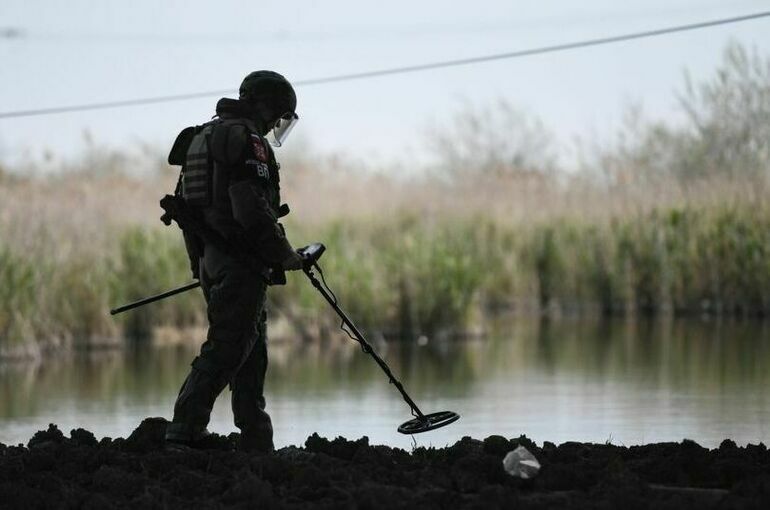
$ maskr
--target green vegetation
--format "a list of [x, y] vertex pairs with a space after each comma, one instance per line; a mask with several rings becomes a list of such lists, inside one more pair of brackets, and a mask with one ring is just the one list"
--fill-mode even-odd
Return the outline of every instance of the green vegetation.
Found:
[[[657, 210], [632, 218], [614, 220], [603, 225], [563, 219], [531, 227], [508, 225], [480, 217], [427, 224], [409, 215], [377, 223], [337, 222], [307, 235], [326, 241], [329, 249], [323, 260], [327, 280], [351, 314], [366, 329], [407, 336], [463, 333], [473, 326], [480, 315], [495, 308], [535, 304], [549, 311], [618, 314], [664, 314], [767, 315], [770, 308], [770, 208], [744, 207], [712, 210], [682, 209]], [[0, 335], [7, 343], [52, 338], [81, 339], [114, 333], [118, 327], [131, 336], [147, 335], [157, 325], [183, 326], [202, 323], [204, 310], [199, 292], [192, 292], [124, 315], [114, 323], [107, 314], [110, 306], [165, 290], [188, 280], [186, 257], [176, 231], [131, 226], [118, 234], [117, 256], [83, 260], [77, 257], [56, 265], [41, 257], [23, 257], [7, 249], [0, 254], [0, 273], [3, 278]], [[312, 287], [298, 274], [293, 274], [287, 286], [272, 291], [273, 306], [303, 321], [320, 321], [329, 325], [334, 317]]]
[[[535, 301], [545, 310], [588, 312], [595, 308], [606, 314], [668, 314], [765, 315], [770, 312], [770, 208], [742, 207], [700, 210], [693, 208], [655, 210], [632, 218], [618, 219], [600, 225], [565, 218], [532, 227], [509, 225], [481, 218], [427, 225], [407, 218], [378, 225], [357, 225], [335, 226], [315, 236], [327, 240], [330, 249], [323, 262], [342, 301], [365, 326], [412, 334], [464, 330], [480, 312]], [[295, 284], [280, 293], [287, 305], [293, 292], [313, 293]], [[310, 303], [309, 296], [299, 302]]]
[[[636, 115], [611, 146], [584, 152], [580, 169], [558, 169], [548, 133], [540, 124], [504, 105], [485, 112], [464, 112], [458, 125], [476, 125], [490, 130], [469, 139], [462, 133], [440, 133], [434, 137], [438, 164], [407, 177], [352, 170], [343, 160], [309, 155], [285, 158], [284, 194], [294, 210], [286, 226], [295, 245], [320, 240], [329, 248], [322, 262], [329, 282], [355, 321], [370, 331], [409, 337], [464, 334], [478, 328], [485, 314], [501, 309], [550, 314], [677, 315], [765, 316], [770, 313], [770, 208], [767, 204], [770, 161], [770, 61], [731, 45], [714, 80], [698, 86], [688, 83], [681, 99], [685, 123], [642, 122]], [[174, 185], [176, 172], [158, 165], [156, 154], [145, 154], [144, 162], [92, 148], [80, 164], [69, 163], [55, 178], [29, 177], [18, 169], [4, 169], [0, 190], [0, 353], [30, 345], [46, 348], [121, 336], [146, 337], [157, 326], [181, 327], [206, 323], [200, 291], [184, 294], [113, 319], [108, 308], [185, 283], [190, 278], [180, 232], [159, 226], [157, 199]], [[286, 316], [302, 337], [312, 337], [334, 326], [335, 317], [301, 274], [294, 274], [286, 287], [271, 291], [272, 309]], [[134, 177], [123, 168], [148, 164], [160, 169], [149, 177]]]

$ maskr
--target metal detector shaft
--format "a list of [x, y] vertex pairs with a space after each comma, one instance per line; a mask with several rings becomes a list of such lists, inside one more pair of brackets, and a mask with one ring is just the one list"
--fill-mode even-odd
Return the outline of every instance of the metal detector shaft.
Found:
[[377, 354], [358, 329], [339, 306], [336, 301], [329, 293], [315, 276], [312, 267], [306, 267], [304, 271], [314, 287], [319, 291], [351, 331], [355, 338], [361, 345], [363, 349], [367, 354], [371, 355], [388, 377], [391, 384], [395, 386], [401, 394], [403, 398], [413, 411], [417, 414], [420, 419], [425, 417], [416, 404], [406, 392], [401, 384], [392, 373], [389, 367]]
[[111, 315], [115, 315], [119, 313], [151, 303], [178, 294], [182, 293], [200, 286], [200, 281], [196, 281], [178, 288], [167, 291], [160, 294], [148, 297], [113, 309], [110, 312]]

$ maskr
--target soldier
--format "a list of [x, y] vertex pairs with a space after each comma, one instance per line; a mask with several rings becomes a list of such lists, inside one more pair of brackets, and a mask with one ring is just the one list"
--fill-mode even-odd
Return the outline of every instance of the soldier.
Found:
[[243, 79], [238, 100], [223, 98], [217, 103], [215, 120], [181, 132], [168, 158], [184, 165], [177, 190], [193, 217], [226, 243], [211, 242], [212, 237], [185, 230], [184, 234], [194, 276], [199, 277], [207, 304], [208, 334], [177, 397], [173, 420], [167, 427], [166, 440], [171, 447], [193, 447], [208, 434], [206, 429], [214, 401], [229, 383], [235, 424], [241, 431], [240, 449], [267, 453], [273, 450], [272, 423], [265, 410], [264, 383], [267, 366], [266, 323], [265, 303], [267, 286], [272, 283], [286, 283], [282, 271], [302, 269], [302, 259], [289, 243], [278, 218], [288, 213], [288, 206], [280, 204], [278, 164], [270, 145], [280, 146], [297, 120], [295, 93], [290, 83], [280, 74], [270, 71], [255, 71]]

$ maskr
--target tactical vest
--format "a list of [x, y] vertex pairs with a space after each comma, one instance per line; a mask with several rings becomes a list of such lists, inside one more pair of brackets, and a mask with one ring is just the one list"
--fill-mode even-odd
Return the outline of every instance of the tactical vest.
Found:
[[[279, 218], [289, 213], [289, 206], [280, 204], [279, 165], [266, 139], [258, 134], [248, 120], [236, 118], [219, 118], [200, 126], [188, 127], [179, 134], [171, 150], [168, 160], [170, 164], [182, 166], [175, 194], [183, 199], [186, 205], [190, 206], [190, 213], [219, 236], [237, 244], [244, 229], [234, 218], [228, 190], [233, 178], [255, 180], [261, 185], [265, 198], [275, 217]], [[203, 256], [205, 241], [196, 234], [182, 230], [194, 277], [199, 277], [199, 259]], [[285, 284], [282, 271], [263, 266], [263, 274], [270, 284]], [[232, 131], [233, 126], [245, 127], [236, 133]]]
[[[169, 154], [169, 164], [182, 166], [176, 193], [182, 196], [187, 204], [194, 207], [203, 208], [227, 201], [227, 187], [229, 183], [225, 172], [218, 171], [217, 165], [225, 164], [232, 167], [249, 166], [241, 170], [267, 183], [266, 189], [271, 207], [280, 215], [279, 177], [278, 172], [280, 166], [275, 159], [274, 154], [264, 137], [259, 136], [251, 123], [244, 119], [224, 119], [218, 118], [200, 126], [188, 127], [179, 134]], [[227, 144], [227, 140], [212, 139], [215, 129], [236, 125], [244, 126], [248, 131], [250, 143], [246, 154], [234, 154], [226, 155], [227, 147], [212, 147], [212, 143], [220, 145]], [[212, 150], [221, 157], [215, 159], [212, 155]], [[228, 163], [221, 162], [223, 158], [233, 160]]]

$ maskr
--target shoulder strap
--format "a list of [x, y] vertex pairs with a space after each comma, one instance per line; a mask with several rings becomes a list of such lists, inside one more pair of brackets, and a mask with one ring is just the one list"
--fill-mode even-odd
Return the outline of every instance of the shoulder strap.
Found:
[[218, 126], [213, 131], [211, 137], [211, 150], [213, 158], [217, 161], [228, 164], [236, 163], [243, 155], [244, 150], [248, 146], [250, 134], [254, 132], [255, 127], [253, 122], [247, 119], [239, 118], [225, 119], [220, 121]]

